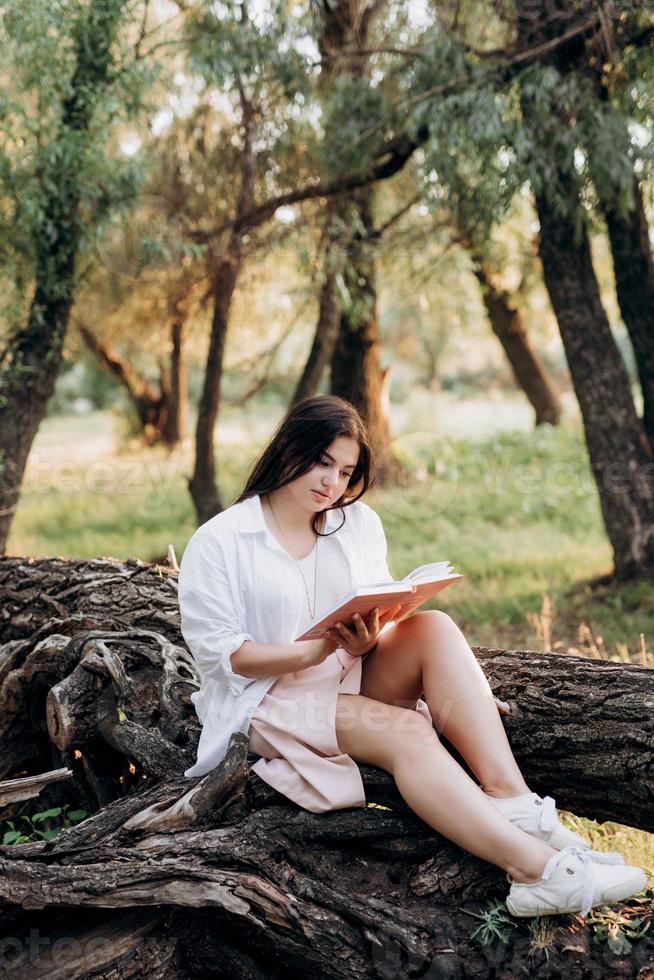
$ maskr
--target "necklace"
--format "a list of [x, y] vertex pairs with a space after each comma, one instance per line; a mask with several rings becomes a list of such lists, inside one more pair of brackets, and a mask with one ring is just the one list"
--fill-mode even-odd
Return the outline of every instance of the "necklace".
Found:
[[319, 536], [316, 537], [315, 548], [314, 586], [313, 605], [312, 610], [309, 598], [309, 591], [307, 583], [301, 567], [299, 563], [294, 557], [291, 552], [290, 546], [282, 528], [277, 519], [272, 506], [269, 495], [266, 495], [269, 506], [273, 517], [278, 527], [287, 546], [288, 552], [293, 559], [301, 575], [304, 586], [310, 615], [312, 619], [315, 617], [316, 605], [317, 564], [318, 556], [318, 546]]

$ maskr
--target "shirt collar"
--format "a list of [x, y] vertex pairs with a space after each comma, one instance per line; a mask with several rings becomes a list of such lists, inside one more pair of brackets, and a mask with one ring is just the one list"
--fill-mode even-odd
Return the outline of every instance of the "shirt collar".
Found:
[[[265, 532], [267, 528], [262, 508], [260, 495], [256, 494], [239, 503], [243, 510], [240, 525], [241, 532], [252, 533]], [[325, 526], [322, 533], [328, 532], [340, 527], [343, 522], [343, 508], [326, 510], [326, 517]]]

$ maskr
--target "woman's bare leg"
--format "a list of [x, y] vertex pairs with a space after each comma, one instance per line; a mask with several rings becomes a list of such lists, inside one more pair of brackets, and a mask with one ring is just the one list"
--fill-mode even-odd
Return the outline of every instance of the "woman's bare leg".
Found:
[[425, 718], [414, 711], [371, 700], [363, 696], [342, 694], [337, 700], [335, 729], [339, 748], [356, 761], [375, 765], [391, 773], [402, 796], [414, 812], [431, 827], [471, 853], [508, 871], [515, 880], [523, 882], [538, 880], [548, 859], [557, 852], [544, 842], [519, 829], [499, 813], [477, 785], [446, 750]]
[[413, 707], [423, 692], [436, 727], [458, 750], [476, 775], [484, 791], [495, 797], [514, 797], [529, 791], [512, 752], [490, 687], [480, 665], [460, 630], [447, 614], [437, 611], [423, 611], [398, 624], [383, 634], [375, 651], [362, 664], [361, 695], [398, 706]]

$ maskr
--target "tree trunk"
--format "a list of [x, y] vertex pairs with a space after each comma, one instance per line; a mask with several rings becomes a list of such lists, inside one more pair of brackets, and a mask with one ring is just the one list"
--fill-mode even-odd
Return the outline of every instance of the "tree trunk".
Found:
[[519, 309], [514, 307], [508, 293], [496, 288], [488, 271], [482, 262], [474, 262], [474, 272], [481, 286], [483, 300], [492, 329], [500, 342], [509, 361], [517, 383], [525, 394], [535, 411], [537, 426], [546, 423], [558, 425], [561, 414], [561, 401], [551, 378], [536, 349], [532, 347]]
[[83, 146], [87, 139], [96, 99], [109, 83], [112, 47], [125, 0], [112, 0], [82, 13], [75, 41], [75, 69], [62, 101], [60, 132], [57, 143], [60, 152], [51, 154], [47, 172], [42, 175], [42, 184], [52, 189], [45, 203], [39, 228], [35, 230], [36, 254], [34, 273], [34, 291], [27, 323], [12, 336], [0, 361], [0, 555], [5, 553], [11, 522], [16, 510], [25, 469], [33, 441], [43, 419], [61, 367], [63, 347], [75, 291], [75, 265], [82, 230], [79, 215], [81, 195], [77, 170], [71, 163], [70, 141], [74, 138]]
[[337, 198], [331, 198], [325, 207], [326, 225], [326, 242], [323, 258], [323, 279], [320, 292], [318, 320], [310, 353], [290, 404], [292, 405], [317, 393], [325, 370], [331, 362], [339, 334], [341, 313], [341, 301], [338, 289], [338, 279], [343, 274], [348, 246], [351, 240], [351, 231], [346, 231], [348, 202]]
[[602, 306], [585, 226], [580, 237], [576, 236], [573, 220], [558, 214], [543, 196], [538, 195], [537, 205], [541, 229], [540, 251], [547, 288], [559, 325], [567, 359], [581, 411], [591, 466], [598, 489], [605, 525], [613, 550], [616, 577], [621, 580], [654, 574], [654, 460], [641, 423], [636, 414], [627, 373]]
[[199, 526], [224, 509], [216, 480], [216, 471], [213, 438], [219, 410], [224, 357], [231, 305], [243, 261], [243, 236], [248, 229], [238, 229], [239, 218], [251, 209], [253, 200], [255, 159], [254, 144], [256, 125], [256, 114], [253, 106], [246, 97], [244, 88], [240, 86], [243, 138], [240, 165], [240, 185], [237, 203], [235, 224], [224, 251], [218, 255], [211, 277], [213, 310], [209, 347], [196, 427], [194, 472], [188, 483]]
[[164, 390], [156, 391], [149, 383], [139, 376], [128, 359], [124, 357], [109, 344], [100, 340], [87, 327], [79, 325], [79, 332], [86, 345], [102, 366], [114, 376], [124, 389], [136, 413], [146, 445], [153, 445], [161, 440], [162, 425], [166, 414], [166, 398]]
[[[341, 323], [341, 299], [338, 281], [342, 276], [358, 219], [356, 202], [351, 193], [328, 196], [324, 211], [325, 215], [326, 246], [324, 250], [318, 324], [309, 356], [292, 400], [292, 405], [317, 393], [326, 366], [332, 361]], [[330, 87], [339, 76], [348, 72], [364, 79], [369, 72], [369, 58], [365, 52], [370, 25], [375, 12], [379, 12], [384, 4], [377, 4], [374, 10], [358, 0], [353, 3], [326, 3], [321, 0], [315, 7], [321, 14], [321, 31], [318, 42], [321, 58], [321, 70], [317, 86], [323, 100], [328, 99]], [[338, 54], [345, 48], [351, 55], [357, 46], [364, 52], [357, 57], [344, 60]]]
[[654, 263], [651, 249], [648, 224], [639, 183], [634, 176], [633, 187], [633, 206], [627, 214], [621, 214], [614, 205], [603, 201], [603, 209], [610, 240], [618, 301], [623, 319], [632, 343], [643, 397], [643, 423], [651, 446], [654, 453]]
[[[643, 423], [651, 448], [654, 453], [654, 266], [648, 224], [641, 187], [633, 167], [633, 145], [626, 118], [614, 113], [611, 127], [613, 152], [629, 163], [632, 178], [629, 204], [625, 209], [623, 184], [617, 179], [613, 169], [613, 153], [609, 165], [601, 170], [593, 147], [589, 147], [587, 155], [593, 182], [606, 223], [611, 248], [617, 297], [623, 321], [629, 334], [636, 362], [643, 400]], [[610, 99], [609, 92], [598, 71], [598, 58], [590, 47], [584, 60], [585, 75], [593, 82], [596, 100], [606, 109]]]
[[[387, 772], [361, 766], [369, 806], [316, 814], [303, 810], [270, 788], [250, 770], [246, 735], [235, 733], [223, 764], [202, 778], [182, 777], [200, 734], [189, 696], [198, 684], [195, 666], [179, 635], [175, 574], [136, 561], [0, 560], [0, 590], [3, 630], [0, 663], [1, 770], [17, 784], [2, 783], [3, 820], [70, 801], [96, 812], [50, 841], [0, 847], [0, 947], [9, 978], [169, 977], [338, 978], [389, 976], [522, 977], [527, 953], [534, 971], [552, 970], [571, 979], [607, 977], [606, 952], [589, 925], [563, 918], [547, 953], [533, 945], [528, 923], [515, 920], [504, 941], [486, 947], [471, 938], [476, 914], [508, 892], [504, 874], [443, 838], [410, 812]], [[640, 666], [526, 651], [476, 650], [494, 692], [511, 706], [503, 723], [528, 784], [578, 813], [653, 830], [654, 752], [650, 706], [654, 693], [654, 670]], [[649, 962], [650, 947], [636, 940], [627, 956], [610, 955], [611, 966], [632, 977]], [[650, 895], [619, 910], [626, 920], [653, 913]], [[49, 770], [64, 763], [72, 770], [69, 777]], [[42, 787], [39, 803], [25, 796]]]
[[380, 339], [377, 312], [374, 254], [367, 235], [374, 229], [372, 210], [373, 188], [367, 188], [352, 193], [352, 202], [356, 205], [363, 232], [353, 238], [348, 251], [345, 278], [349, 299], [341, 309], [339, 334], [331, 362], [331, 392], [352, 402], [365, 420], [375, 459], [378, 484], [383, 485], [396, 481], [402, 476], [402, 469], [392, 450], [390, 418], [384, 407], [385, 380], [388, 369], [382, 369], [379, 357]]
[[9, 357], [0, 374], [0, 555], [5, 553], [10, 527], [17, 508], [25, 469], [34, 438], [46, 413], [62, 363], [63, 342], [72, 305], [74, 258], [77, 248], [77, 240], [69, 242], [70, 250], [67, 262], [60, 261], [62, 290], [67, 292], [66, 298], [54, 299], [54, 290], [38, 284], [26, 327], [12, 339]]
[[170, 378], [166, 402], [167, 408], [161, 435], [161, 440], [165, 445], [172, 447], [178, 444], [184, 436], [186, 428], [187, 399], [188, 401], [186, 366], [183, 342], [184, 320], [178, 316], [173, 319], [171, 329]]
[[[600, 172], [593, 145], [587, 147], [588, 164], [606, 221], [612, 252], [617, 295], [622, 317], [629, 333], [635, 355], [644, 404], [643, 423], [653, 453], [654, 451], [654, 289], [654, 268], [647, 221], [640, 186], [634, 173], [632, 188], [632, 203], [626, 215], [617, 200], [624, 194], [609, 164], [604, 172]], [[525, 51], [569, 35], [568, 39], [541, 60], [553, 65], [564, 75], [581, 72], [591, 83], [596, 99], [604, 105], [610, 100], [609, 92], [602, 79], [600, 67], [606, 59], [613, 62], [611, 31], [615, 30], [615, 23], [605, 20], [606, 13], [588, 1], [578, 4], [565, 3], [561, 0], [540, 1], [522, 0], [518, 3], [518, 32], [521, 45]], [[625, 159], [631, 157], [631, 141], [625, 118], [615, 120], [611, 132], [614, 139], [616, 154]], [[600, 16], [592, 28], [590, 22], [597, 12]], [[585, 31], [573, 30], [585, 23]], [[616, 17], [616, 12], [611, 10], [609, 17]]]
[[231, 305], [242, 263], [240, 246], [236, 242], [234, 247], [220, 259], [215, 268], [212, 287], [213, 299], [213, 311], [209, 347], [206, 363], [203, 387], [198, 409], [195, 444], [195, 461], [193, 474], [188, 483], [199, 526], [221, 511], [223, 506], [216, 480], [216, 470], [213, 440], [219, 407], [225, 348]]
[[[592, 262], [586, 216], [580, 200], [579, 181], [569, 140], [562, 142], [569, 122], [554, 97], [546, 110], [541, 101], [523, 90], [521, 97], [522, 115], [533, 147], [531, 164], [536, 175], [536, 203], [540, 225], [540, 253], [545, 281], [558, 322], [582, 417], [591, 467], [597, 485], [604, 522], [613, 552], [616, 578], [623, 580], [654, 574], [654, 455], [634, 406], [628, 374], [615, 341], [602, 302]], [[556, 0], [553, 5], [522, 0], [518, 5], [519, 40], [522, 47], [559, 37], [571, 20], [581, 17], [581, 10]], [[584, 43], [578, 36], [567, 47], [559, 47], [550, 61], [560, 71], [567, 71], [583, 57]]]
[[320, 292], [318, 320], [311, 349], [289, 407], [294, 405], [306, 398], [312, 397], [317, 394], [325, 370], [331, 361], [337, 340], [340, 323], [340, 304], [337, 294], [337, 274], [334, 270], [326, 271]]
[[[392, 449], [387, 393], [390, 376], [381, 366], [379, 356], [380, 337], [377, 317], [373, 233], [373, 186], [368, 186], [343, 195], [332, 204], [338, 210], [337, 223], [350, 231], [344, 265], [344, 279], [349, 298], [345, 304], [339, 303], [338, 337], [331, 353], [330, 391], [354, 404], [364, 418], [373, 450], [377, 475], [375, 480], [380, 486], [399, 479], [405, 474]], [[328, 84], [346, 73], [361, 79], [361, 85], [369, 85], [370, 62], [368, 49], [374, 18], [384, 12], [384, 2], [369, 4], [363, 0], [328, 2], [321, 0], [322, 28], [318, 43], [321, 56], [322, 93], [328, 92]], [[351, 54], [358, 49], [362, 52], [359, 56], [341, 58], [343, 50]]]
[[81, 337], [102, 366], [112, 374], [125, 390], [138, 418], [144, 443], [149, 446], [163, 444], [171, 448], [179, 442], [183, 435], [185, 424], [185, 409], [187, 396], [183, 347], [183, 321], [180, 317], [173, 319], [171, 326], [171, 341], [170, 370], [161, 367], [161, 383], [158, 391], [147, 381], [138, 375], [130, 361], [109, 344], [98, 339], [91, 330], [81, 324], [78, 329]]

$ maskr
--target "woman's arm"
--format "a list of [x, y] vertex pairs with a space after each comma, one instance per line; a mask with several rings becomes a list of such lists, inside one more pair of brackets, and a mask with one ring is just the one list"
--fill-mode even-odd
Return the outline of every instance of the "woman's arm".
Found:
[[227, 568], [229, 560], [221, 544], [201, 530], [188, 543], [181, 561], [178, 583], [182, 633], [203, 675], [225, 683], [236, 696], [257, 678], [273, 676], [302, 669], [320, 663], [340, 645], [338, 639], [330, 638], [279, 644], [259, 643], [245, 628], [241, 596], [232, 587]]
[[231, 663], [234, 671], [241, 675], [252, 678], [273, 676], [305, 669], [320, 663], [339, 646], [338, 642], [327, 637], [314, 640], [297, 641], [289, 644], [273, 644], [245, 641], [231, 656]]
[[193, 535], [185, 548], [179, 570], [178, 589], [182, 633], [202, 676], [225, 684], [235, 696], [239, 696], [247, 686], [253, 683], [252, 678], [239, 675], [232, 668], [230, 656], [249, 640], [254, 640], [254, 636], [245, 627], [245, 615], [240, 595], [232, 586], [232, 578], [228, 573], [229, 556], [225, 554], [223, 545], [202, 528]]

